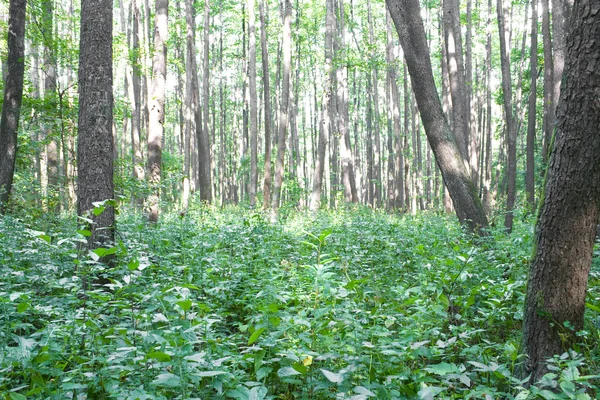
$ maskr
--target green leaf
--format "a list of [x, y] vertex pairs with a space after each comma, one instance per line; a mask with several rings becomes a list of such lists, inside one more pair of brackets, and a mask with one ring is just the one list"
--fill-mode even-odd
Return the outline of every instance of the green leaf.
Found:
[[212, 377], [224, 374], [228, 374], [227, 373], [226, 371], [203, 371], [199, 372], [195, 372], [191, 374], [198, 377]]
[[308, 368], [301, 363], [300, 363], [297, 362], [292, 364], [292, 368], [298, 372], [302, 374], [306, 374], [308, 372]]
[[343, 380], [343, 374], [335, 373], [332, 372], [325, 369], [321, 369], [321, 371], [328, 380], [333, 383], [341, 383]]
[[96, 205], [93, 210], [93, 214], [96, 216], [98, 216], [104, 212], [105, 208], [105, 207], [101, 205]]
[[257, 341], [260, 335], [264, 332], [265, 328], [259, 328], [254, 331], [248, 340], [248, 345], [250, 345]]
[[160, 362], [166, 362], [171, 360], [171, 356], [168, 354], [163, 352], [157, 351], [153, 351], [155, 352], [150, 352], [146, 354], [146, 358], [149, 359], [154, 359]]
[[441, 387], [431, 386], [427, 386], [423, 388], [418, 392], [418, 394], [420, 399], [425, 400], [433, 400], [435, 396], [445, 390], [445, 389]]
[[593, 311], [598, 312], [600, 313], [600, 307], [594, 305], [590, 303], [586, 303], [585, 306], [589, 309]]
[[439, 375], [444, 375], [452, 373], [456, 373], [460, 372], [459, 368], [456, 365], [443, 362], [442, 363], [430, 365], [428, 367], [424, 368], [425, 370], [433, 373]]
[[151, 383], [151, 384], [155, 386], [178, 387], [180, 383], [181, 380], [179, 376], [169, 373], [165, 373], [157, 376]]
[[176, 304], [185, 312], [186, 312], [190, 309], [192, 305], [192, 301], [188, 299], [184, 299], [186, 300], [177, 301]]
[[30, 303], [26, 302], [22, 302], [17, 305], [17, 311], [20, 313], [22, 313], [30, 308]]
[[39, 236], [37, 236], [41, 239], [47, 242], [47, 243], [51, 243], [51, 237], [49, 235], [45, 234], [44, 234]]
[[9, 396], [10, 400], [27, 400], [27, 397], [24, 395], [17, 393], [11, 392]]
[[85, 237], [91, 237], [92, 233], [90, 230], [77, 230], [76, 232], [80, 234]]
[[300, 372], [291, 367], [282, 367], [277, 371], [277, 375], [282, 378], [285, 377], [297, 375], [300, 375]]

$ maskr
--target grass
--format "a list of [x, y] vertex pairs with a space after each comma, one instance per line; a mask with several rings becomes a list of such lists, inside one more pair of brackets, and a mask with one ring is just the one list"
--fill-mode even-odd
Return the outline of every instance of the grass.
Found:
[[[118, 221], [117, 245], [111, 249], [82, 255], [76, 247], [83, 239], [73, 219], [43, 219], [29, 221], [7, 216], [0, 219], [0, 389], [6, 399], [329, 399], [403, 399], [594, 398], [598, 391], [600, 320], [600, 268], [596, 259], [590, 277], [586, 326], [574, 351], [555, 357], [553, 372], [532, 388], [524, 389], [517, 370], [523, 359], [519, 349], [527, 269], [532, 245], [533, 225], [521, 217], [510, 236], [494, 230], [490, 238], [476, 244], [461, 232], [454, 218], [428, 213], [415, 216], [395, 216], [358, 207], [314, 216], [292, 211], [273, 224], [265, 215], [240, 208], [195, 209], [186, 215], [164, 214], [159, 225], [150, 228], [139, 215], [124, 210]], [[111, 283], [83, 291], [82, 275], [102, 276]], [[115, 266], [110, 269], [96, 261], [106, 251], [115, 253]]]

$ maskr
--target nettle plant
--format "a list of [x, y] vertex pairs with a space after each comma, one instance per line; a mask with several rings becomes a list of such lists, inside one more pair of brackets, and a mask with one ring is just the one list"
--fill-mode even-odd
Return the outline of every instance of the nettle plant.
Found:
[[[524, 360], [519, 350], [526, 271], [531, 248], [532, 224], [522, 222], [509, 237], [499, 230], [476, 244], [452, 220], [431, 214], [413, 217], [388, 215], [361, 209], [319, 214], [315, 217], [292, 211], [273, 224], [266, 215], [234, 207], [220, 211], [200, 207], [183, 215], [163, 214], [161, 223], [149, 228], [142, 216], [126, 210], [119, 215], [115, 245], [85, 253], [79, 250], [87, 232], [77, 230], [74, 220], [59, 220], [37, 227], [6, 215], [0, 221], [0, 256], [4, 262], [0, 274], [0, 391], [10, 399], [62, 398], [85, 399], [182, 399], [205, 398], [242, 399], [395, 399], [404, 398], [427, 399], [589, 399], [598, 396], [598, 352], [600, 301], [597, 264], [591, 274], [586, 328], [574, 350], [553, 358], [549, 375], [528, 389], [518, 370]], [[109, 266], [102, 262], [105, 255], [113, 257]], [[85, 288], [84, 277], [93, 283]]]

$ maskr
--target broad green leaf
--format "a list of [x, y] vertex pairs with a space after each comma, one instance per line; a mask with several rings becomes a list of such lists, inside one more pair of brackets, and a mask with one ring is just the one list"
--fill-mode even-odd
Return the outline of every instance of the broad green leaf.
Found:
[[186, 300], [181, 300], [176, 302], [177, 305], [185, 312], [186, 312], [190, 309], [192, 305], [192, 301], [188, 299], [184, 299]]
[[291, 367], [281, 367], [277, 372], [278, 376], [284, 378], [282, 377], [286, 377], [300, 374], [301, 373]]
[[248, 340], [248, 345], [250, 345], [257, 341], [261, 334], [264, 332], [265, 328], [257, 328], [252, 334]]
[[263, 386], [256, 386], [251, 389], [249, 395], [248, 400], [263, 400], [266, 396], [268, 392], [267, 388]]
[[308, 368], [304, 365], [301, 363], [300, 363], [297, 362], [292, 364], [292, 368], [302, 374], [306, 374], [308, 372]]
[[600, 307], [594, 305], [590, 303], [586, 303], [585, 306], [589, 309], [596, 312], [600, 313]]
[[149, 359], [154, 359], [160, 362], [166, 362], [171, 360], [171, 356], [169, 354], [162, 352], [158, 351], [154, 351], [146, 354], [146, 358]]
[[437, 394], [438, 394], [445, 390], [445, 389], [441, 387], [431, 386], [427, 386], [418, 391], [418, 395], [420, 399], [425, 400], [433, 400]]
[[180, 377], [174, 374], [169, 373], [165, 373], [157, 376], [151, 383], [151, 384], [155, 386], [178, 387], [181, 381]]
[[27, 398], [25, 395], [17, 393], [11, 392], [9, 396], [10, 400], [27, 400]]
[[353, 389], [355, 393], [369, 397], [374, 397], [377, 395], [371, 391], [363, 386], [357, 386]]
[[343, 380], [343, 375], [338, 373], [334, 373], [325, 369], [321, 369], [321, 370], [324, 375], [330, 382], [335, 383], [341, 383]]
[[456, 365], [443, 362], [442, 363], [430, 365], [424, 369], [435, 374], [440, 375], [444, 375], [452, 373], [456, 373], [460, 372], [459, 368]]
[[22, 313], [30, 308], [30, 303], [26, 302], [22, 302], [17, 305], [17, 311], [20, 313]]
[[206, 361], [205, 358], [206, 354], [205, 352], [201, 352], [188, 356], [184, 357], [184, 359], [190, 361], [198, 363], [202, 363]]

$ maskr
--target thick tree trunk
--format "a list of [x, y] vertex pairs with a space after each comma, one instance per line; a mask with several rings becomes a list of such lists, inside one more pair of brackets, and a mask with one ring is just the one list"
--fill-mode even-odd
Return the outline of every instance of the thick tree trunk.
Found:
[[261, 0], [260, 7], [261, 39], [262, 63], [264, 107], [265, 155], [265, 166], [263, 188], [263, 209], [268, 209], [270, 205], [271, 195], [271, 134], [272, 118], [270, 84], [268, 57], [268, 46], [266, 33], [267, 29], [265, 18], [266, 11], [265, 8], [265, 0]]
[[586, 291], [600, 209], [600, 137], [597, 130], [600, 125], [600, 104], [598, 100], [600, 89], [600, 69], [596, 67], [600, 61], [600, 11], [595, 0], [575, 0], [567, 43], [567, 56], [564, 79], [558, 109], [558, 122], [554, 146], [550, 157], [545, 192], [537, 223], [535, 253], [529, 275], [525, 310], [524, 333], [524, 345], [528, 358], [526, 373], [531, 373], [531, 384], [537, 381], [548, 371], [546, 360], [571, 348], [577, 339], [576, 333], [583, 328]]
[[532, 22], [530, 62], [531, 85], [530, 86], [528, 120], [526, 160], [526, 182], [527, 201], [532, 211], [535, 207], [535, 179], [534, 168], [535, 142], [537, 86], [537, 27], [538, 23], [537, 10], [537, 0], [532, 0]]
[[154, 38], [154, 50], [153, 65], [152, 92], [150, 106], [150, 114], [148, 134], [148, 169], [149, 181], [151, 188], [151, 193], [147, 198], [148, 217], [150, 222], [157, 222], [159, 211], [162, 153], [162, 147], [165, 118], [164, 112], [166, 76], [166, 62], [168, 29], [168, 0], [156, 0], [156, 8]]
[[288, 120], [290, 81], [291, 51], [291, 4], [290, 0], [284, 0], [283, 19], [282, 44], [283, 61], [282, 68], [282, 79], [281, 102], [279, 120], [277, 148], [277, 153], [274, 188], [272, 200], [272, 209], [276, 212], [280, 205], [281, 190], [283, 182], [284, 168], [284, 161], [286, 146], [286, 139]]
[[516, 198], [516, 150], [517, 132], [513, 109], [512, 96], [512, 84], [510, 66], [510, 50], [508, 46], [509, 40], [508, 41], [509, 31], [505, 20], [507, 13], [503, 4], [503, 0], [497, 0], [497, 7], [498, 23], [500, 42], [500, 53], [502, 76], [503, 102], [506, 124], [507, 146], [507, 153], [508, 159], [506, 172], [507, 184], [507, 193], [505, 223], [504, 224], [507, 231], [511, 233], [513, 222], [513, 211]]
[[113, 2], [109, 0], [95, 1], [83, 0], [81, 4], [81, 15], [79, 69], [79, 106], [78, 129], [78, 181], [77, 185], [78, 193], [77, 211], [79, 216], [92, 219], [93, 222], [89, 228], [91, 235], [88, 239], [88, 248], [110, 246], [114, 239], [114, 208], [108, 205], [98, 216], [92, 212], [96, 203], [114, 199], [113, 176], [113, 148], [112, 125], [113, 118], [112, 67], [112, 16]]
[[333, 79], [333, 68], [332, 64], [333, 54], [332, 44], [333, 40], [333, 32], [335, 21], [333, 0], [326, 0], [326, 19], [325, 42], [325, 71], [326, 71], [323, 94], [321, 103], [322, 105], [322, 111], [319, 124], [318, 147], [313, 179], [313, 184], [310, 209], [314, 212], [320, 208], [325, 162], [330, 125], [331, 86]]
[[467, 172], [452, 132], [444, 116], [439, 98], [435, 86], [423, 23], [420, 16], [420, 8], [418, 0], [385, 0], [396, 27], [405, 56], [421, 117], [429, 142], [441, 171], [443, 178], [452, 198], [460, 222], [465, 225], [470, 231], [483, 234], [488, 223], [474, 186]]
[[248, 53], [249, 57], [248, 64], [249, 88], [250, 124], [250, 175], [249, 194], [251, 207], [254, 207], [256, 202], [257, 184], [258, 180], [257, 159], [258, 155], [257, 150], [258, 112], [256, 88], [256, 49], [254, 0], [247, 0], [248, 14], [249, 44], [249, 49]]
[[9, 7], [8, 42], [7, 72], [4, 89], [4, 98], [0, 123], [0, 213], [5, 213], [12, 186], [15, 166], [17, 147], [17, 137], [22, 99], [24, 75], [24, 56], [25, 18], [26, 0], [11, 0]]

